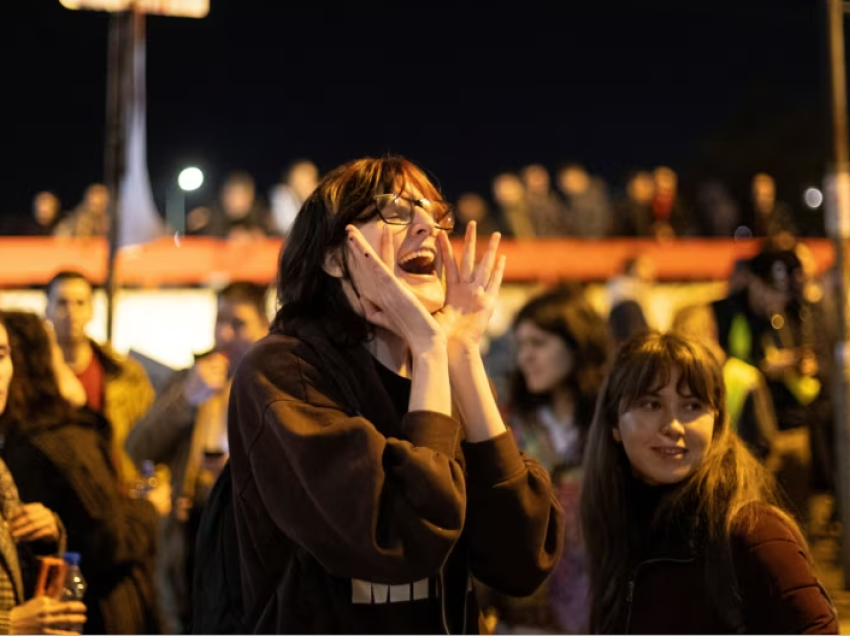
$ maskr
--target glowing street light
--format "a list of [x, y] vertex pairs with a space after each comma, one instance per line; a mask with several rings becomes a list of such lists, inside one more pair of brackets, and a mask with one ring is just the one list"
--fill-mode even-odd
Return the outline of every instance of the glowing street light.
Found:
[[811, 209], [816, 209], [820, 207], [824, 198], [822, 192], [818, 188], [810, 187], [804, 191], [804, 203]]
[[176, 236], [186, 235], [186, 216], [185, 201], [186, 193], [198, 190], [204, 184], [204, 174], [199, 168], [191, 166], [183, 169], [178, 175], [176, 182], [172, 181], [168, 188], [166, 212], [168, 223]]
[[187, 192], [197, 190], [204, 183], [204, 176], [202, 171], [196, 167], [188, 167], [181, 171], [178, 177], [178, 184], [181, 189], [182, 190]]

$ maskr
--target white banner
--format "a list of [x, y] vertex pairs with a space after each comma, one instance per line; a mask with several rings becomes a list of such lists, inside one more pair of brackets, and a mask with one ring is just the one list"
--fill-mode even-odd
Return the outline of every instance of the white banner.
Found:
[[180, 17], [199, 18], [205, 17], [209, 11], [209, 0], [59, 0], [64, 7], [74, 10], [82, 9], [115, 12], [130, 10], [134, 4], [144, 13], [148, 14]]

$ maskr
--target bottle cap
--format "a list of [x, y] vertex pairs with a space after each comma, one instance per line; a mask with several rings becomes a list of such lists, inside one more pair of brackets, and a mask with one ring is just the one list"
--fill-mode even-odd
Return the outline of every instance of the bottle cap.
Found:
[[65, 562], [69, 565], [76, 566], [80, 566], [81, 556], [79, 553], [73, 552], [65, 552], [63, 558]]

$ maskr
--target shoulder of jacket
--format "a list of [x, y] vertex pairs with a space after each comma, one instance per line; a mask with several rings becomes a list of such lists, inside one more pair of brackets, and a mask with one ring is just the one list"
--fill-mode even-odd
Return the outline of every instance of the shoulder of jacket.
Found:
[[744, 506], [733, 521], [731, 535], [734, 545], [752, 551], [767, 543], [779, 541], [792, 543], [800, 545], [800, 533], [793, 527], [793, 523], [785, 514], [775, 507], [764, 502], [753, 502]]
[[304, 360], [303, 343], [291, 337], [273, 334], [262, 339], [253, 346], [239, 365], [234, 380], [235, 385], [246, 381], [264, 386], [267, 392], [282, 395], [286, 394], [302, 399], [305, 376], [311, 375], [310, 370], [314, 368]]

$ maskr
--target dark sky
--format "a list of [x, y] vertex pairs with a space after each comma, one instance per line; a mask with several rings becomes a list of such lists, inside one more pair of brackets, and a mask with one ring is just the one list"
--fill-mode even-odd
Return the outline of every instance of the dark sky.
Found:
[[[211, 14], [204, 20], [152, 17], [148, 21], [149, 163], [155, 194], [161, 201], [167, 183], [184, 164], [200, 164], [214, 185], [228, 170], [244, 168], [255, 175], [264, 193], [289, 160], [312, 157], [323, 170], [361, 155], [394, 151], [419, 161], [436, 174], [451, 197], [468, 188], [486, 193], [493, 174], [537, 161], [553, 167], [566, 160], [579, 160], [617, 185], [629, 168], [668, 164], [688, 175], [704, 170], [712, 144], [736, 131], [759, 128], [762, 148], [735, 170], [771, 169], [772, 158], [792, 154], [807, 130], [773, 148], [772, 139], [781, 137], [787, 120], [816, 122], [810, 136], [821, 139], [829, 132], [822, 0], [708, 0], [454, 2], [437, 8], [427, 3], [330, 2], [322, 0], [211, 0]], [[55, 0], [7, 0], [2, 6], [2, 181], [5, 193], [0, 213], [26, 209], [33, 192], [54, 189], [68, 208], [75, 205], [87, 183], [102, 179], [107, 15], [68, 11]]]

